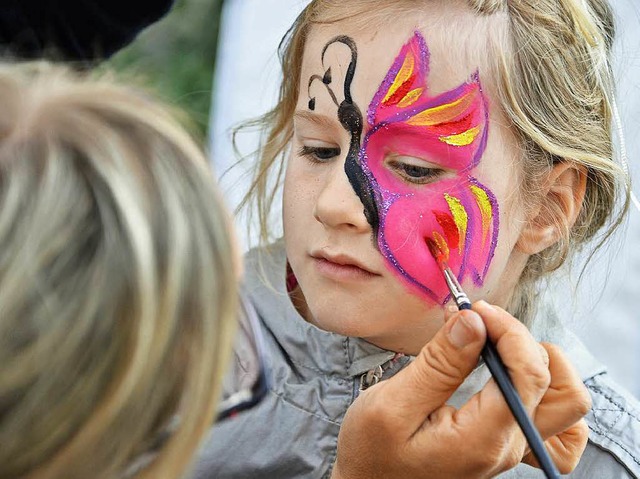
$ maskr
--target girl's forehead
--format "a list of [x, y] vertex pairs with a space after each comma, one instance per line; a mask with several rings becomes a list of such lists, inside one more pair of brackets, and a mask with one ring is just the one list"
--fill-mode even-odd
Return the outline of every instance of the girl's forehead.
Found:
[[[464, 22], [458, 19], [452, 24], [441, 18], [417, 24], [415, 20], [391, 22], [379, 28], [355, 27], [344, 21], [331, 25], [316, 25], [311, 28], [305, 46], [301, 74], [301, 97], [306, 96], [306, 85], [313, 75], [323, 74], [330, 68], [332, 81], [337, 85], [344, 80], [353, 58], [352, 51], [343, 43], [331, 43], [338, 35], [351, 39], [356, 48], [355, 70], [351, 89], [355, 103], [365, 108], [373, 98], [381, 83], [400, 54], [403, 46], [418, 32], [425, 40], [429, 58], [429, 69], [426, 88], [434, 95], [448, 91], [469, 80], [473, 75], [478, 74], [486, 87], [493, 79], [488, 65], [489, 55], [487, 47], [489, 43], [488, 30], [473, 24], [482, 21], [474, 16]], [[466, 24], [468, 31], [461, 31]]]

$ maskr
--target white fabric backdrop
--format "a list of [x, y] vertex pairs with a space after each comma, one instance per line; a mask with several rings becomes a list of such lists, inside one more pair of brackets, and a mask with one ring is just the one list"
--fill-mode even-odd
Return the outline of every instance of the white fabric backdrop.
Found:
[[[237, 206], [247, 188], [247, 167], [242, 165], [229, 170], [236, 162], [230, 135], [231, 127], [265, 112], [275, 103], [280, 72], [276, 52], [280, 39], [307, 2], [303, 0], [226, 0], [223, 13], [216, 72], [214, 80], [211, 132], [211, 148], [214, 168], [219, 177], [228, 205], [233, 208]], [[640, 397], [640, 309], [636, 301], [640, 296], [640, 212], [633, 207], [626, 233], [619, 235], [617, 241], [590, 266], [588, 276], [577, 292], [566, 286], [574, 280], [568, 276], [561, 278], [553, 289], [553, 299], [568, 323], [583, 339], [595, 355], [609, 366], [614, 377]], [[618, 24], [618, 39], [616, 47], [616, 71], [619, 81], [620, 112], [627, 141], [628, 156], [633, 178], [640, 176], [640, 136], [637, 132], [640, 121], [640, 8], [635, 0], [614, 0]], [[258, 134], [249, 132], [240, 135], [238, 146], [242, 154], [249, 154], [257, 148]], [[256, 241], [244, 233], [245, 217], [239, 216], [238, 221], [245, 248]]]

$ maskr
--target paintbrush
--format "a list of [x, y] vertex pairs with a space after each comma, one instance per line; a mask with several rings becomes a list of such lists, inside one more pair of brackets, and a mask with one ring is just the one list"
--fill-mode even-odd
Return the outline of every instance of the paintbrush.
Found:
[[[550, 457], [546, 449], [542, 438], [528, 415], [493, 342], [488, 336], [481, 353], [483, 359], [499, 387], [509, 407], [525, 436], [531, 449], [547, 478], [552, 479], [560, 479], [560, 473]], [[452, 297], [459, 310], [471, 309], [471, 302], [462, 289], [456, 277], [448, 266], [445, 256], [435, 241], [428, 239], [426, 244], [441, 270]]]

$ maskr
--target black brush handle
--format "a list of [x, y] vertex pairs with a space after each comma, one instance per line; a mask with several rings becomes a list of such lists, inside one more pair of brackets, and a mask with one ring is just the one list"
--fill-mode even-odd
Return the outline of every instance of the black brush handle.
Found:
[[[560, 479], [560, 473], [549, 455], [543, 440], [526, 411], [524, 406], [513, 384], [506, 368], [493, 342], [488, 337], [481, 353], [483, 359], [490, 371], [503, 395], [511, 411], [524, 434], [533, 453], [538, 461], [540, 467], [548, 479]], [[458, 304], [459, 310], [471, 309], [471, 304], [467, 303]]]

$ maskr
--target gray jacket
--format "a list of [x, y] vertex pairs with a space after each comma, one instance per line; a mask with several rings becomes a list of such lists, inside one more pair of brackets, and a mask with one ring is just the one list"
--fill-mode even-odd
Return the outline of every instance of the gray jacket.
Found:
[[[285, 279], [285, 255], [283, 245], [279, 243], [270, 248], [268, 254], [249, 253], [246, 262], [246, 286], [264, 325], [273, 383], [267, 397], [257, 407], [215, 427], [200, 453], [194, 468], [193, 479], [328, 478], [336, 455], [337, 437], [341, 423], [347, 409], [357, 396], [362, 377], [382, 365], [383, 378], [390, 377], [408, 363], [409, 359], [378, 348], [360, 339], [346, 337], [320, 330], [302, 319], [293, 307], [286, 294]], [[575, 336], [563, 327], [552, 312], [547, 311], [537, 319], [533, 333], [538, 339], [559, 344], [579, 371], [592, 396], [594, 406], [586, 418], [590, 429], [590, 441], [578, 468], [568, 477], [590, 479], [640, 478], [640, 408], [636, 399], [613, 381], [599, 362], [595, 360]], [[490, 375], [482, 365], [472, 374], [451, 399], [450, 403], [458, 407], [482, 387]], [[503, 478], [543, 478], [543, 474], [538, 470], [523, 464], [499, 476]]]

